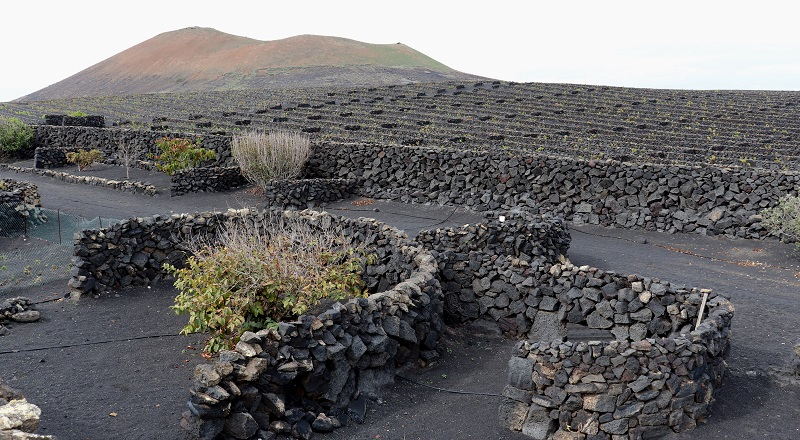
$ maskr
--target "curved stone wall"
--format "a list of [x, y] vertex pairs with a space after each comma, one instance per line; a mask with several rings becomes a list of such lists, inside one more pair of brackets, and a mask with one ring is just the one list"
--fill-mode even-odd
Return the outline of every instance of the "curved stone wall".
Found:
[[291, 434], [307, 439], [312, 430], [326, 432], [351, 418], [364, 421], [367, 397], [373, 397], [380, 386], [393, 381], [396, 368], [413, 361], [431, 361], [438, 356], [435, 347], [443, 328], [442, 313], [443, 303], [436, 262], [430, 253], [412, 244], [402, 232], [371, 219], [351, 219], [313, 211], [239, 211], [133, 219], [99, 231], [84, 231], [76, 243], [76, 264], [78, 272], [69, 284], [79, 294], [152, 282], [164, 276], [161, 267], [166, 262], [181, 264], [187, 256], [183, 241], [189, 235], [210, 233], [230, 219], [259, 227], [279, 215], [308, 222], [312, 226], [329, 227], [355, 243], [363, 244], [378, 260], [365, 268], [364, 277], [371, 296], [338, 303], [320, 305], [317, 311], [280, 324], [279, 329], [244, 333], [233, 351], [222, 351], [214, 363], [197, 366], [191, 388], [192, 396], [182, 423], [195, 437], [210, 439], [223, 435], [241, 439], [268, 437], [267, 431]]
[[[658, 280], [633, 276], [623, 276], [593, 268], [575, 266], [568, 262], [551, 266], [548, 271], [549, 281], [538, 289], [538, 313], [544, 313], [543, 325], [535, 338], [520, 342], [509, 364], [509, 381], [500, 410], [501, 424], [537, 439], [559, 438], [567, 433], [576, 438], [623, 436], [622, 438], [655, 438], [661, 435], [692, 429], [707, 417], [715, 388], [720, 384], [726, 365], [724, 360], [729, 343], [733, 305], [725, 298], [712, 292], [675, 286]], [[709, 294], [702, 322], [694, 329], [704, 292]], [[585, 334], [586, 328], [592, 332], [588, 341], [570, 340], [570, 334]], [[581, 328], [585, 332], [572, 333], [570, 326]]]
[[459, 323], [484, 318], [497, 322], [504, 331], [524, 336], [530, 328], [533, 316], [529, 316], [528, 293], [540, 284], [539, 268], [545, 264], [554, 264], [568, 251], [570, 237], [565, 223], [562, 219], [535, 214], [526, 210], [484, 212], [485, 221], [479, 224], [425, 231], [420, 232], [415, 240], [424, 247], [431, 250], [439, 265], [440, 275], [445, 293], [445, 317], [448, 322]]
[[385, 235], [375, 243], [393, 256], [390, 263], [367, 268], [367, 273], [387, 270], [399, 274], [395, 283], [381, 284], [369, 298], [352, 299], [344, 303], [336, 303], [321, 312], [304, 315], [294, 322], [281, 323], [278, 331], [270, 330], [243, 334], [234, 351], [221, 352], [216, 363], [197, 366], [191, 388], [192, 396], [182, 423], [195, 437], [204, 439], [227, 438], [247, 439], [270, 438], [280, 433], [307, 440], [315, 432], [328, 432], [351, 421], [362, 423], [366, 415], [367, 399], [376, 397], [378, 388], [393, 381], [397, 368], [416, 360], [429, 361], [438, 357], [435, 347], [443, 327], [441, 290], [436, 275], [436, 264], [432, 256], [420, 248]]

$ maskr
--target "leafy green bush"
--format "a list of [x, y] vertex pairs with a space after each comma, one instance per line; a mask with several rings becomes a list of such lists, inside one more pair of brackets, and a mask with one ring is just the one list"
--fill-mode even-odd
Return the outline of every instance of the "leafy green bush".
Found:
[[67, 113], [67, 116], [74, 117], [84, 117], [88, 116], [88, 114], [82, 111], [71, 111]]
[[284, 131], [274, 131], [268, 134], [253, 132], [234, 137], [231, 146], [232, 155], [239, 165], [242, 173], [250, 182], [262, 188], [277, 180], [293, 179], [299, 176], [310, 155], [310, 141], [308, 137], [300, 133]]
[[323, 299], [339, 300], [366, 295], [365, 284], [361, 277], [365, 264], [373, 260], [360, 249], [344, 246], [342, 238], [327, 230], [315, 230], [306, 224], [294, 221], [277, 223], [263, 230], [230, 223], [215, 237], [213, 244], [190, 240], [192, 255], [183, 269], [165, 264], [165, 269], [176, 277], [174, 284], [179, 291], [173, 308], [176, 312], [189, 315], [188, 324], [183, 328], [182, 333], [211, 332], [211, 337], [204, 348], [208, 353], [231, 347], [244, 331], [256, 331], [273, 326], [282, 320], [299, 316]]
[[12, 155], [30, 146], [34, 137], [34, 132], [33, 128], [29, 126], [19, 119], [14, 117], [0, 117], [0, 155]]
[[101, 151], [97, 149], [87, 150], [82, 149], [75, 152], [69, 152], [65, 155], [68, 162], [78, 165], [79, 170], [84, 170], [100, 160], [103, 155]]
[[214, 151], [197, 146], [194, 142], [189, 139], [183, 138], [172, 138], [164, 137], [156, 140], [156, 144], [161, 152], [160, 154], [151, 156], [156, 160], [156, 167], [161, 171], [169, 175], [173, 175], [177, 172], [182, 170], [196, 167], [202, 163], [216, 158], [216, 154]]
[[775, 235], [780, 237], [785, 240], [795, 241], [800, 248], [800, 197], [789, 195], [781, 197], [777, 206], [763, 210], [762, 215], [764, 219], [764, 225]]

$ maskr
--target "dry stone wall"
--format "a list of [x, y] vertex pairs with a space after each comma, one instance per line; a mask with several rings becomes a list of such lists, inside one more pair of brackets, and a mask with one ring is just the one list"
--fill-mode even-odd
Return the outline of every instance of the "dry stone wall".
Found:
[[0, 164], [0, 168], [6, 169], [18, 173], [28, 173], [51, 177], [69, 183], [75, 183], [96, 186], [101, 186], [117, 190], [141, 193], [151, 196], [158, 194], [158, 188], [150, 184], [135, 181], [110, 179], [94, 176], [77, 175], [50, 169], [40, 169]]
[[[798, 193], [800, 174], [743, 167], [724, 168], [680, 166], [558, 158], [530, 153], [443, 148], [329, 143], [316, 145], [305, 177], [355, 179], [359, 181], [359, 193], [366, 196], [387, 198], [409, 202], [465, 206], [478, 211], [504, 210], [525, 207], [564, 216], [567, 221], [617, 227], [761, 239], [769, 235], [759, 213], [765, 208], [775, 206], [782, 195]], [[111, 156], [120, 141], [125, 140], [138, 146], [142, 160], [155, 151], [154, 140], [163, 136], [198, 137], [190, 134], [79, 127], [37, 126], [36, 131], [36, 147], [99, 148]], [[235, 166], [230, 153], [230, 136], [202, 136], [201, 145], [216, 151], [218, 158], [214, 166]]]
[[244, 439], [273, 438], [280, 434], [307, 440], [314, 432], [325, 433], [350, 422], [363, 423], [366, 416], [367, 400], [375, 397], [379, 387], [393, 381], [397, 368], [416, 360], [429, 361], [437, 357], [435, 346], [443, 327], [441, 289], [436, 278], [436, 263], [430, 254], [419, 247], [411, 246], [392, 229], [384, 229], [389, 235], [379, 234], [375, 243], [381, 251], [392, 255], [390, 263], [367, 269], [367, 273], [395, 273], [391, 280], [379, 282], [374, 294], [367, 297], [334, 304], [319, 312], [304, 315], [294, 322], [282, 323], [278, 329], [243, 334], [233, 351], [222, 351], [216, 363], [197, 366], [191, 388], [192, 396], [183, 423], [199, 439], [231, 438]]
[[693, 328], [702, 300], [703, 291], [675, 286], [655, 280], [633, 276], [625, 277], [591, 268], [578, 268], [568, 263], [551, 267], [550, 288], [558, 292], [555, 311], [561, 323], [585, 322], [591, 329], [609, 329], [615, 339], [610, 341], [563, 341], [560, 335], [537, 335], [545, 337], [520, 341], [509, 364], [509, 383], [505, 390], [499, 413], [502, 424], [536, 439], [563, 438], [647, 439], [692, 429], [708, 416], [715, 388], [720, 385], [726, 366], [724, 359], [729, 345], [731, 319], [734, 313], [733, 305], [722, 296], [711, 293], [703, 320], [697, 328]]
[[749, 238], [764, 238], [768, 233], [759, 214], [763, 208], [774, 206], [783, 194], [796, 194], [800, 185], [800, 175], [793, 173], [779, 173], [753, 169], [674, 166], [624, 163], [615, 161], [586, 161], [496, 152], [348, 144], [326, 144], [318, 147], [312, 157], [311, 174], [317, 176], [361, 179], [361, 194], [410, 202], [448, 204], [468, 207], [480, 211], [527, 207], [559, 215], [572, 222], [673, 232], [688, 232]]
[[247, 181], [242, 175], [238, 167], [204, 167], [200, 168], [195, 168], [179, 171], [170, 177], [171, 184], [170, 191], [171, 196], [178, 196], [189, 193], [198, 192], [216, 192], [227, 191], [247, 185]]
[[265, 188], [264, 195], [268, 206], [306, 209], [320, 206], [326, 203], [343, 199], [348, 197], [356, 192], [357, 181], [353, 179], [335, 179], [305, 179], [278, 181]]
[[524, 210], [506, 212], [502, 211], [484, 213], [485, 221], [479, 224], [425, 231], [420, 232], [416, 239], [424, 247], [431, 250], [438, 263], [445, 296], [445, 317], [448, 322], [459, 323], [480, 319], [491, 319], [507, 332], [523, 335], [530, 329], [532, 320], [527, 308], [534, 306], [526, 296], [538, 286], [540, 266], [556, 263], [568, 250], [570, 238], [565, 222], [558, 218], [538, 215]]
[[40, 206], [40, 197], [37, 186], [31, 183], [19, 181], [11, 179], [0, 179], [0, 202], [5, 204], [16, 203], [22, 204], [33, 207]]
[[185, 238], [190, 235], [209, 235], [228, 220], [244, 222], [258, 228], [278, 215], [299, 219], [317, 227], [330, 227], [355, 243], [363, 244], [377, 260], [365, 268], [364, 277], [371, 296], [340, 303], [326, 303], [295, 321], [281, 323], [278, 329], [244, 333], [233, 351], [222, 351], [215, 363], [197, 366], [191, 388], [192, 396], [182, 423], [195, 437], [204, 439], [227, 438], [247, 439], [268, 438], [276, 433], [291, 434], [298, 438], [309, 438], [312, 431], [327, 432], [351, 420], [364, 421], [367, 398], [374, 397], [379, 387], [393, 381], [397, 367], [417, 360], [430, 361], [438, 356], [435, 347], [443, 328], [442, 313], [443, 303], [436, 262], [428, 251], [412, 244], [402, 232], [371, 219], [352, 219], [311, 211], [241, 211], [133, 219], [100, 231], [85, 231], [76, 242], [76, 264], [79, 270], [69, 284], [80, 294], [151, 282], [162, 277], [161, 267], [166, 261], [179, 265], [186, 259]]
[[[134, 159], [145, 161], [150, 160], [150, 155], [159, 153], [154, 141], [162, 137], [180, 137], [192, 139], [201, 147], [213, 150], [217, 157], [210, 166], [234, 166], [230, 151], [230, 137], [211, 135], [197, 135], [193, 134], [155, 131], [145, 131], [88, 127], [68, 127], [41, 125], [35, 127], [34, 147], [38, 149], [99, 149], [108, 158], [114, 158], [118, 147], [122, 142], [133, 146], [135, 153]], [[57, 150], [56, 152], [47, 152], [47, 158], [43, 157], [37, 162], [36, 168], [58, 167], [61, 155]], [[62, 163], [66, 163], [64, 158]]]
[[105, 126], [105, 119], [103, 115], [73, 116], [60, 114], [44, 115], [45, 124], [51, 126], [77, 126], [101, 128]]
[[3, 227], [0, 230], [0, 234], [7, 235], [24, 232], [29, 224], [35, 224], [43, 222], [47, 219], [41, 211], [40, 197], [37, 186], [31, 183], [9, 179], [0, 179], [0, 223]]

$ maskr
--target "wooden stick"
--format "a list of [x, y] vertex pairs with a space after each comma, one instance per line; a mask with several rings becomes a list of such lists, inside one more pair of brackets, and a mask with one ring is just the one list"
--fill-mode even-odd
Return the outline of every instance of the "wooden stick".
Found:
[[695, 330], [697, 330], [698, 329], [703, 317], [704, 311], [709, 293], [708, 291], [704, 291], [703, 294], [701, 305], [698, 314], [697, 322], [696, 323]]

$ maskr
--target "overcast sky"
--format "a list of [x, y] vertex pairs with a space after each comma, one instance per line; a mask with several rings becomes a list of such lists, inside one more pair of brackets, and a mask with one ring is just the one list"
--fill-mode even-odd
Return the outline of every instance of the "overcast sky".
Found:
[[267, 41], [299, 34], [335, 35], [373, 43], [402, 42], [460, 71], [506, 80], [556, 82], [668, 88], [800, 90], [800, 2], [792, 1], [585, 1], [442, 1], [438, 0], [358, 1], [337, 0], [303, 1], [207, 1], [135, 0], [127, 2], [103, 1], [18, 1], [3, 2], [0, 24], [3, 63], [0, 69], [0, 101], [11, 100], [49, 85], [159, 33], [191, 26], [202, 26]]

